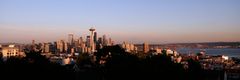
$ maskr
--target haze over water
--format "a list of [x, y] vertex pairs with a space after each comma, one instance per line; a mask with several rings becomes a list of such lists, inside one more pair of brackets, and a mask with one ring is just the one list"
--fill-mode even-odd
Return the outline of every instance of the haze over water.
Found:
[[238, 48], [223, 48], [219, 49], [215, 48], [216, 49], [212, 48], [206, 49], [192, 48], [180, 48], [176, 50], [178, 51], [178, 52], [182, 54], [197, 53], [202, 52], [200, 51], [205, 51], [207, 55], [215, 56], [219, 55], [223, 55], [231, 57], [240, 57], [240, 49]]

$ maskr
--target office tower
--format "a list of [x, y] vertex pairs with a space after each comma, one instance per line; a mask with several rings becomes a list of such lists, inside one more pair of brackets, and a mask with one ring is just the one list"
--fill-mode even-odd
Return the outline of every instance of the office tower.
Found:
[[63, 41], [62, 39], [62, 43], [64, 44], [64, 51], [62, 52], [68, 52], [68, 43]]
[[102, 39], [103, 38], [99, 37], [96, 44], [96, 49], [100, 49], [104, 47], [102, 46], [103, 44], [102, 43]]
[[126, 52], [130, 52], [130, 44], [124, 41], [122, 44], [122, 48], [125, 49]]
[[94, 43], [98, 42], [97, 41], [97, 32], [94, 32]]
[[121, 47], [125, 49], [126, 47], [126, 42], [124, 41], [121, 46]]
[[111, 38], [109, 38], [108, 45], [112, 46], [113, 44], [113, 42]]
[[58, 41], [57, 42], [57, 48], [58, 52], [62, 53], [64, 49], [64, 44], [61, 42], [64, 40], [60, 40]]
[[106, 35], [103, 35], [103, 46], [107, 46], [108, 42], [107, 37], [106, 39]]
[[97, 44], [103, 44], [103, 41], [101, 37], [99, 37], [97, 42], [99, 43]]
[[79, 44], [82, 44], [83, 42], [83, 38], [81, 36], [79, 39]]
[[74, 37], [72, 33], [71, 33], [69, 34], [68, 35], [68, 41], [71, 46], [72, 46], [74, 41], [73, 37]]
[[86, 45], [83, 41], [80, 46], [81, 50], [80, 52], [83, 53], [85, 53], [85, 49]]
[[44, 53], [46, 53], [50, 52], [50, 50], [49, 43], [44, 43]]
[[63, 40], [59, 40], [59, 42], [58, 40], [56, 44], [57, 46], [57, 52], [64, 53], [62, 52], [67, 52], [68, 48], [68, 46], [67, 42], [66, 42]]
[[79, 37], [78, 41], [79, 47], [81, 45], [83, 41], [82, 37]]
[[86, 46], [89, 47], [90, 47], [90, 36], [87, 36], [86, 39]]
[[95, 48], [94, 39], [94, 33], [95, 29], [93, 28], [91, 28], [89, 29], [90, 33], [90, 46], [91, 50], [89, 51], [94, 52]]
[[129, 47], [130, 45], [130, 51], [134, 51], [135, 47], [134, 44], [130, 44]]
[[143, 51], [144, 53], [148, 53], [149, 51], [149, 47], [148, 43], [144, 42], [146, 43], [143, 43]]
[[51, 52], [54, 52], [56, 55], [58, 53], [57, 42], [58, 41], [54, 41], [53, 44], [52, 46], [51, 44]]
[[53, 54], [57, 52], [54, 51], [56, 50], [55, 43], [54, 41], [53, 43], [49, 43], [49, 52], [52, 52]]
[[31, 49], [35, 51], [36, 51], [36, 47], [35, 40], [32, 40], [32, 42]]
[[74, 47], [78, 47], [80, 43], [78, 42], [80, 42], [79, 39], [76, 39], [74, 42], [73, 48]]

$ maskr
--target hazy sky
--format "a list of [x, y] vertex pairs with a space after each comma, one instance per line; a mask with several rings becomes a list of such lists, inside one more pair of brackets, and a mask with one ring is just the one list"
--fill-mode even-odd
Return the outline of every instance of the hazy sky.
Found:
[[30, 43], [33, 38], [37, 42], [50, 42], [62, 39], [67, 40], [67, 33], [74, 33], [76, 37], [85, 36], [89, 34], [88, 28], [94, 26], [99, 35], [105, 34], [117, 42], [127, 41], [134, 43], [141, 43], [145, 42], [154, 43], [168, 43], [191, 42], [232, 41], [240, 41], [240, 0], [0, 0], [0, 43], [11, 42]]

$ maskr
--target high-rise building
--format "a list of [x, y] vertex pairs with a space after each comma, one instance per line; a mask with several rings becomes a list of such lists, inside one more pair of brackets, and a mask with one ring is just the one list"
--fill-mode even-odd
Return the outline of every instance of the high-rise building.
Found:
[[57, 41], [57, 52], [61, 52], [59, 53], [63, 52], [64, 44], [63, 46], [62, 40], [58, 40], [60, 41]]
[[68, 50], [68, 44], [63, 40], [59, 40], [59, 42], [58, 40], [56, 44], [57, 46], [57, 52], [64, 53], [62, 52], [67, 52]]
[[112, 46], [113, 44], [113, 42], [111, 38], [109, 38], [108, 45]]
[[79, 39], [79, 44], [81, 45], [83, 42], [83, 38], [81, 36]]
[[54, 43], [49, 43], [49, 52], [52, 52], [54, 55], [56, 52], [56, 42], [52, 42]]
[[102, 42], [103, 42], [101, 37], [99, 37], [96, 44], [96, 49], [100, 49], [104, 47], [101, 45], [103, 45]]
[[49, 53], [50, 51], [49, 43], [44, 43], [44, 53]]
[[86, 49], [86, 45], [83, 41], [83, 43], [81, 43], [81, 51], [79, 52], [84, 53], [86, 52], [85, 47]]
[[69, 34], [68, 35], [68, 41], [71, 46], [73, 45], [74, 39], [73, 37], [75, 36], [71, 33]]
[[107, 46], [108, 42], [107, 37], [106, 39], [106, 35], [103, 35], [103, 46]]
[[63, 45], [64, 48], [63, 49], [64, 51], [62, 52], [68, 52], [68, 43], [63, 41], [62, 39], [62, 42], [64, 46]]
[[94, 32], [94, 37], [93, 35], [94, 39], [94, 43], [98, 42], [97, 41], [97, 32]]
[[125, 49], [126, 52], [130, 52], [133, 53], [131, 52], [137, 53], [137, 48], [134, 44], [130, 43], [124, 41], [121, 46], [124, 50]]
[[74, 42], [74, 45], [71, 47], [77, 47], [81, 44], [79, 42], [81, 41], [78, 39], [77, 38]]
[[87, 36], [86, 39], [86, 46], [89, 47], [90, 47], [90, 36]]
[[36, 45], [35, 40], [32, 40], [32, 42], [31, 49], [35, 51], [36, 51]]
[[103, 39], [100, 37], [99, 37], [97, 42], [99, 43], [97, 44], [103, 44]]
[[95, 51], [95, 47], [94, 38], [94, 33], [95, 29], [93, 27], [89, 29], [90, 33], [90, 48], [91, 50], [89, 51], [94, 52]]
[[148, 43], [144, 42], [143, 45], [143, 51], [144, 53], [148, 53], [149, 51], [149, 47]]

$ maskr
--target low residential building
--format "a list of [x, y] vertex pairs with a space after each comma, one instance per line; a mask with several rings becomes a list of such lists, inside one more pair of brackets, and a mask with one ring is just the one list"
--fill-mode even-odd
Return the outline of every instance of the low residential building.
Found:
[[25, 54], [19, 50], [21, 49], [16, 45], [14, 44], [10, 44], [8, 45], [1, 45], [0, 48], [0, 53], [1, 53], [3, 58], [8, 58], [14, 56], [21, 56]]

